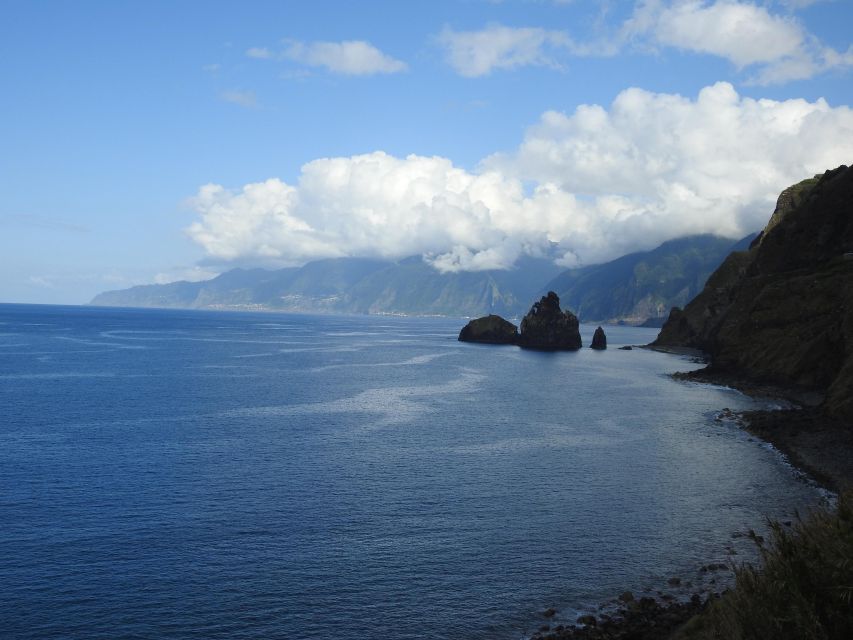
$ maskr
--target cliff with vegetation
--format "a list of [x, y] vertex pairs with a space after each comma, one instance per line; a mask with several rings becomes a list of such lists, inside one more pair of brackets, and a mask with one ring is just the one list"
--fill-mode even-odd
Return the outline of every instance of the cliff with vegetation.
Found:
[[575, 311], [583, 322], [616, 322], [641, 323], [660, 319], [659, 327], [673, 306], [683, 306], [701, 291], [710, 275], [732, 251], [746, 249], [755, 236], [750, 235], [737, 242], [727, 238], [706, 234], [685, 237], [667, 241], [653, 250], [629, 254], [607, 263], [566, 270], [546, 285], [545, 290], [554, 290], [564, 303]]
[[853, 169], [843, 166], [783, 191], [769, 223], [747, 251], [732, 253], [709, 279], [703, 291], [682, 310], [675, 307], [654, 344], [661, 347], [694, 347], [707, 353], [711, 360], [709, 372], [734, 373], [752, 380], [815, 393], [825, 414], [853, 425]]

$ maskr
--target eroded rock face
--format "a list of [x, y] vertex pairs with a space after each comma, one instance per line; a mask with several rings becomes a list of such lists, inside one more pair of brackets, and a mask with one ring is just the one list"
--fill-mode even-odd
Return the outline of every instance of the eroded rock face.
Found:
[[521, 328], [518, 344], [524, 348], [547, 350], [576, 350], [581, 348], [581, 339], [579, 331], [579, 323], [577, 317], [568, 310], [564, 311], [560, 309], [559, 298], [555, 292], [549, 292], [533, 305], [527, 315], [522, 319]]
[[495, 344], [516, 344], [519, 336], [517, 326], [497, 315], [489, 315], [471, 321], [462, 329], [458, 337], [459, 341]]
[[590, 347], [596, 350], [605, 350], [607, 347], [607, 341], [606, 336], [601, 326], [600, 326], [595, 330]]
[[713, 370], [734, 372], [758, 380], [813, 389], [826, 394], [825, 411], [853, 424], [853, 314], [853, 261], [845, 260], [845, 254], [853, 251], [853, 169], [843, 166], [827, 172], [816, 181], [806, 181], [784, 192], [767, 227], [748, 252], [733, 253], [708, 280], [705, 289], [682, 310], [674, 309], [654, 345], [694, 347], [709, 353]]

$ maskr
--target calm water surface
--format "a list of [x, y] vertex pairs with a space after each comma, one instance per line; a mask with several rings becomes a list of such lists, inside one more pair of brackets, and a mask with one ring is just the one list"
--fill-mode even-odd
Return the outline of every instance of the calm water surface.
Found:
[[[730, 390], [673, 382], [666, 373], [698, 366], [682, 358], [642, 350], [620, 351], [617, 346], [650, 342], [656, 330], [612, 327], [607, 352], [544, 353], [457, 343], [459, 320], [164, 311], [0, 305], [0, 635], [5, 638], [338, 638], [343, 639], [470, 638], [517, 639], [542, 624], [541, 610], [554, 605], [564, 620], [626, 589], [658, 588], [672, 574], [691, 578], [703, 562], [749, 557], [736, 533], [817, 502], [818, 490], [798, 479], [776, 453], [715, 415], [724, 407], [747, 409], [755, 403]], [[581, 328], [587, 345], [594, 327]]]

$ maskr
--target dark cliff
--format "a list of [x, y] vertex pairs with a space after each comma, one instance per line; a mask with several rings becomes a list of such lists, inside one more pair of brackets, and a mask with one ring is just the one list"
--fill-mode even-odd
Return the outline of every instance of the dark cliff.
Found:
[[682, 310], [674, 308], [654, 345], [668, 347], [693, 347], [705, 351], [711, 358], [710, 370], [736, 373], [755, 380], [817, 391], [824, 395], [825, 412], [853, 424], [853, 233], [853, 169], [843, 166], [783, 191], [769, 223], [746, 251], [732, 253], [709, 279], [703, 291]]
[[465, 342], [477, 342], [491, 344], [516, 344], [518, 340], [518, 329], [515, 325], [501, 317], [494, 314], [472, 320], [460, 331], [458, 340]]
[[581, 341], [578, 318], [568, 310], [561, 310], [559, 297], [552, 290], [533, 305], [527, 315], [522, 319], [518, 341], [519, 346], [524, 348], [546, 350], [577, 350], [581, 348]]

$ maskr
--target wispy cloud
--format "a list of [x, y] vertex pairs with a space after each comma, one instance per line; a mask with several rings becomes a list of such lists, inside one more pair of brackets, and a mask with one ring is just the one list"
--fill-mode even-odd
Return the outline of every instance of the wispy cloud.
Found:
[[284, 49], [278, 52], [265, 47], [252, 47], [245, 52], [248, 57], [256, 59], [272, 59], [287, 60], [308, 66], [323, 68], [332, 73], [342, 75], [363, 76], [400, 73], [408, 69], [407, 64], [385, 53], [367, 41], [351, 40], [336, 42], [317, 41], [313, 42], [306, 42], [294, 40], [286, 40]]
[[246, 55], [251, 58], [260, 59], [270, 59], [274, 57], [273, 52], [269, 49], [265, 47], [252, 47], [246, 51]]
[[574, 57], [611, 56], [626, 52], [646, 52], [669, 48], [694, 53], [716, 56], [730, 61], [750, 84], [778, 84], [812, 77], [828, 71], [853, 68], [853, 46], [842, 52], [825, 45], [802, 25], [792, 12], [821, 0], [782, 0], [779, 13], [771, 10], [772, 5], [762, 5], [736, 0], [639, 0], [629, 18], [620, 24], [608, 25], [603, 21], [601, 28], [605, 35], [593, 40], [583, 41], [573, 38], [569, 32], [532, 27], [510, 27], [493, 23], [479, 30], [459, 31], [446, 27], [436, 38], [452, 68], [463, 77], [487, 76], [495, 70], [539, 66], [561, 69]]
[[188, 267], [176, 267], [165, 272], [157, 273], [154, 278], [155, 284], [164, 284], [179, 281], [197, 282], [211, 279], [219, 275], [219, 271], [215, 271], [196, 265]]
[[793, 10], [802, 9], [821, 2], [833, 1], [835, 0], [777, 0], [780, 4], [788, 8]]
[[259, 107], [255, 92], [249, 91], [229, 90], [221, 93], [219, 96], [222, 101], [234, 104], [246, 108], [253, 109]]
[[8, 214], [4, 215], [0, 215], [0, 226], [23, 227], [58, 230], [76, 233], [87, 233], [91, 231], [89, 227], [65, 221], [60, 219], [33, 214]]
[[446, 26], [436, 38], [438, 43], [444, 50], [447, 61], [456, 72], [465, 77], [476, 77], [488, 75], [497, 69], [513, 69], [526, 66], [544, 66], [558, 69], [562, 66], [556, 57], [557, 50], [570, 48], [572, 42], [563, 32], [534, 28], [509, 27], [497, 24], [491, 24], [481, 30], [471, 31], [456, 31]]

